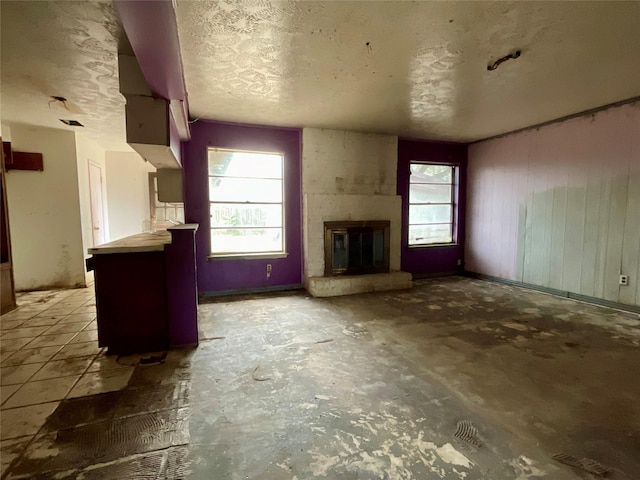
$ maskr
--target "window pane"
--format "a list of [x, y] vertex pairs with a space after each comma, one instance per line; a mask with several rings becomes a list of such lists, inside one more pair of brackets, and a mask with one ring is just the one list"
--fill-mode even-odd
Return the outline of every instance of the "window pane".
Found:
[[282, 206], [270, 204], [212, 204], [210, 209], [211, 219], [211, 227], [242, 227], [246, 226], [261, 227], [282, 227]]
[[211, 149], [208, 154], [209, 192], [211, 223], [211, 250], [213, 254], [255, 253], [282, 252], [284, 247], [283, 242], [283, 155], [275, 153], [269, 153], [234, 151]]
[[453, 241], [452, 236], [452, 224], [440, 224], [438, 225], [431, 225], [409, 226], [409, 245], [439, 243], [450, 243]]
[[176, 218], [177, 220], [184, 223], [185, 222], [184, 209], [181, 205], [180, 207], [177, 207], [177, 211]]
[[209, 177], [209, 195], [212, 202], [220, 201], [241, 202], [282, 202], [282, 180], [266, 179], [219, 178]]
[[417, 163], [412, 163], [410, 167], [411, 174], [410, 177], [410, 183], [447, 183], [451, 185], [453, 177], [453, 167], [449, 166], [419, 164]]
[[452, 189], [451, 185], [415, 184], [417, 185], [410, 185], [410, 190], [409, 201], [412, 203], [450, 203], [452, 200], [451, 189]]
[[166, 210], [166, 219], [169, 220], [176, 220], [176, 209], [173, 207], [167, 207]]
[[282, 229], [278, 228], [247, 229], [235, 228], [237, 229], [211, 230], [211, 250], [213, 254], [240, 253], [283, 252]]
[[223, 151], [209, 150], [209, 175], [263, 178], [273, 178], [282, 179], [282, 174], [283, 157], [279, 154]]
[[409, 210], [409, 225], [429, 223], [447, 223], [452, 222], [452, 218], [451, 214], [452, 210], [450, 205], [410, 205]]
[[156, 208], [155, 213], [155, 215], [156, 221], [160, 222], [161, 221], [165, 221], [165, 209], [162, 207], [158, 208]]

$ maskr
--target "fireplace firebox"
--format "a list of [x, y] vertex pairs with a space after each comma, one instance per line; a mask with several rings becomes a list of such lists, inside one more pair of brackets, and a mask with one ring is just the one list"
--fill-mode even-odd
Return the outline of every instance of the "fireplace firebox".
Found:
[[389, 272], [389, 255], [390, 221], [333, 221], [324, 223], [325, 235], [325, 276], [346, 275], [353, 275]]

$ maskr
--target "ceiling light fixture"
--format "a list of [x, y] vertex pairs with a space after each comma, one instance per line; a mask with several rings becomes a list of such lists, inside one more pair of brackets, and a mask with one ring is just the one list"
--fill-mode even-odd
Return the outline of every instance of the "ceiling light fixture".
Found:
[[75, 120], [60, 119], [61, 122], [67, 125], [77, 127], [84, 127], [84, 125], [79, 122]]
[[500, 64], [510, 59], [514, 59], [519, 58], [521, 54], [521, 50], [518, 50], [497, 60], [493, 63], [487, 66], [487, 70], [490, 71], [496, 70]]

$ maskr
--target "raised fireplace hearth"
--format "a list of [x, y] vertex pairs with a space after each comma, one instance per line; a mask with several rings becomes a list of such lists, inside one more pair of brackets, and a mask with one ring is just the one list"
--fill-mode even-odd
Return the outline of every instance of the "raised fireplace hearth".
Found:
[[389, 272], [389, 265], [390, 221], [333, 221], [324, 223], [325, 239], [325, 276], [348, 275], [362, 275]]

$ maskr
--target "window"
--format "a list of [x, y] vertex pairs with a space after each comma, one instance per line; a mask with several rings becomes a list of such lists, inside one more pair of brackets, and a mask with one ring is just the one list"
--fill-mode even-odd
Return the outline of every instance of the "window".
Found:
[[453, 243], [454, 192], [455, 166], [411, 162], [410, 169], [409, 196], [409, 244], [414, 246], [449, 243]]
[[210, 208], [211, 252], [213, 256], [252, 254], [271, 254], [284, 253], [284, 227], [283, 154], [216, 149], [210, 149], [208, 153], [209, 194]]
[[151, 218], [151, 226], [152, 230], [161, 230], [170, 227], [176, 223], [184, 223], [185, 219], [184, 210], [184, 204], [180, 202], [173, 203], [161, 202], [158, 199], [157, 173], [149, 173], [150, 214]]

